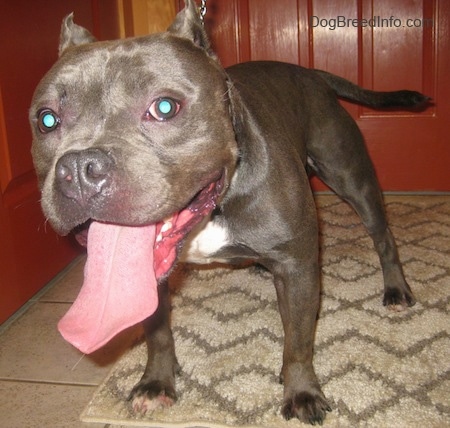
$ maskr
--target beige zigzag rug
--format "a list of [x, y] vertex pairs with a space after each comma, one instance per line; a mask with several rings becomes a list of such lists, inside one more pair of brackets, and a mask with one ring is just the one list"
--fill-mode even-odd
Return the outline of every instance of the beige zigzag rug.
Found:
[[[388, 215], [398, 243], [406, 275], [418, 301], [412, 309], [401, 313], [388, 312], [381, 304], [382, 280], [378, 261], [370, 240], [360, 222], [348, 206], [331, 196], [318, 196], [318, 202], [322, 236], [323, 295], [315, 348], [315, 365], [317, 374], [333, 410], [326, 419], [325, 427], [450, 427], [450, 317], [449, 313], [450, 279], [450, 196], [410, 197], [392, 196], [386, 198]], [[282, 331], [270, 274], [252, 267], [232, 270], [224, 267], [217, 269], [186, 270], [177, 274], [177, 282], [182, 282], [173, 299], [173, 327], [182, 374], [176, 381], [180, 400], [170, 409], [139, 417], [131, 413], [127, 396], [143, 371], [146, 358], [144, 344], [138, 345], [120, 360], [95, 394], [82, 416], [82, 421], [108, 423], [121, 426], [194, 427], [244, 426], [249, 427], [301, 427], [298, 421], [285, 422], [279, 414], [282, 391], [277, 379], [281, 365]]]

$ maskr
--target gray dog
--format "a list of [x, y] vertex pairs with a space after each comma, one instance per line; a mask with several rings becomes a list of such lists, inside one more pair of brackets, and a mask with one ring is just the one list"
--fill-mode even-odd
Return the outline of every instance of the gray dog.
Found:
[[129, 397], [137, 413], [176, 402], [175, 377], [178, 368], [169, 321], [170, 305], [167, 278], [177, 259], [197, 262], [254, 260], [273, 274], [285, 336], [281, 381], [284, 385], [283, 417], [321, 424], [330, 408], [320, 388], [312, 364], [314, 331], [319, 305], [318, 225], [308, 174], [315, 173], [358, 212], [374, 243], [384, 273], [384, 305], [398, 310], [416, 303], [402, 272], [394, 239], [387, 225], [380, 190], [359, 129], [338, 102], [337, 96], [373, 107], [423, 107], [429, 99], [419, 93], [405, 90], [385, 93], [366, 90], [326, 72], [275, 62], [257, 62], [240, 64], [224, 70], [210, 48], [193, 0], [189, 0], [166, 33], [112, 42], [97, 42], [85, 29], [74, 24], [71, 15], [63, 21], [59, 60], [38, 85], [31, 105], [30, 118], [34, 138], [32, 151], [42, 193], [42, 204], [45, 215], [56, 231], [63, 235], [90, 222], [87, 238], [88, 256], [84, 284], [79, 297], [59, 326], [63, 335], [83, 352], [92, 352], [126, 326], [143, 321], [149, 353], [145, 373]]

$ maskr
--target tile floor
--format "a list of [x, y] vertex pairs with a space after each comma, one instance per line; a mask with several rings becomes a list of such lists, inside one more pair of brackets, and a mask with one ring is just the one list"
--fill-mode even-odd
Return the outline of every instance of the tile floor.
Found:
[[22, 314], [0, 326], [0, 428], [23, 428], [28, 427], [51, 428], [56, 427], [103, 428], [104, 424], [92, 424], [82, 423], [79, 419], [80, 414], [92, 396], [97, 386], [107, 374], [117, 359], [140, 335], [139, 329], [132, 329], [119, 336], [102, 349], [88, 356], [84, 355], [63, 340], [56, 328], [57, 322], [68, 309], [78, 293], [81, 284], [84, 258], [79, 258], [54, 279], [47, 287], [26, 305]]

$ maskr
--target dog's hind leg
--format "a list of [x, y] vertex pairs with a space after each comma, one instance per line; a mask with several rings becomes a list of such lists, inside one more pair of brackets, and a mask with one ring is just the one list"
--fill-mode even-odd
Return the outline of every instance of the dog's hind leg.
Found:
[[330, 140], [326, 146], [326, 151], [318, 145], [311, 144], [309, 148], [309, 166], [317, 175], [321, 179], [343, 199], [351, 205], [361, 218], [371, 237], [379, 257], [382, 268], [384, 280], [384, 291], [383, 304], [391, 309], [400, 310], [407, 306], [415, 305], [415, 299], [405, 279], [394, 238], [388, 226], [384, 209], [383, 199], [372, 163], [365, 147], [362, 135], [353, 120], [348, 116], [343, 115], [340, 120], [333, 123], [331, 128], [325, 133]]
[[407, 306], [413, 306], [415, 303], [415, 299], [409, 286], [405, 279], [396, 244], [391, 231], [387, 223], [382, 196], [373, 174], [373, 178], [364, 183], [358, 182], [358, 187], [357, 192], [343, 193], [340, 188], [338, 194], [351, 205], [360, 216], [372, 239], [380, 260], [383, 274], [384, 284], [384, 290], [383, 305], [387, 306], [389, 309], [400, 310]]
[[143, 322], [148, 352], [148, 361], [143, 375], [140, 381], [132, 390], [129, 397], [135, 412], [144, 414], [159, 407], [170, 407], [177, 399], [175, 388], [175, 375], [179, 368], [175, 354], [174, 342], [170, 326], [170, 291], [166, 280], [158, 286], [159, 306], [154, 314], [145, 320]]

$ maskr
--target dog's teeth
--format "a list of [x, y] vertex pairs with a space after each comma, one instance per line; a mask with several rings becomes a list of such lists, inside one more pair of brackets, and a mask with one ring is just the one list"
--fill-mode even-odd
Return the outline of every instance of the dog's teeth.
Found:
[[168, 231], [172, 228], [173, 225], [171, 221], [169, 220], [164, 220], [164, 223], [161, 228], [160, 232], [156, 238], [156, 242], [160, 242], [163, 238], [162, 234]]
[[172, 223], [171, 221], [167, 221], [166, 223], [165, 221], [161, 229], [161, 233], [162, 233], [166, 232], [172, 228]]

